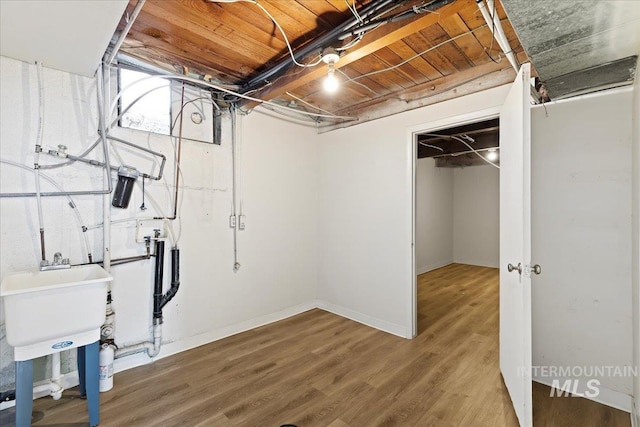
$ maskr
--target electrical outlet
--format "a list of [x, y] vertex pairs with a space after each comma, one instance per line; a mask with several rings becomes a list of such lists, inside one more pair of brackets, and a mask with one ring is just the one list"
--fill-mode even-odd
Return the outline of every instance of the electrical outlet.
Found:
[[230, 215], [229, 220], [230, 229], [231, 228], [235, 228], [236, 226], [236, 215]]
[[239, 215], [238, 222], [238, 226], [239, 230], [244, 230], [245, 228], [246, 216], [244, 215]]

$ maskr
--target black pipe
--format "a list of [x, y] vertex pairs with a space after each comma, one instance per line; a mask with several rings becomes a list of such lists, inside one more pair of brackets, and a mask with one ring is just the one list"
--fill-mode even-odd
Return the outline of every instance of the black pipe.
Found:
[[[146, 260], [150, 259], [152, 255], [148, 254], [145, 255], [135, 256], [117, 259], [112, 260], [111, 262], [111, 266], [115, 266], [124, 264], [129, 263]], [[102, 265], [102, 262], [97, 263]]]
[[179, 272], [179, 248], [171, 248], [171, 259], [172, 273], [171, 286], [167, 293], [162, 296], [160, 306], [160, 310], [175, 296], [178, 291], [180, 285]]
[[[146, 254], [142, 255], [126, 257], [122, 258], [112, 259], [110, 263], [111, 266], [115, 266], [124, 264], [138, 261], [147, 260], [153, 256], [150, 251], [150, 237], [145, 237]], [[84, 264], [77, 264], [82, 265], [93, 264], [91, 257], [89, 262]], [[104, 262], [99, 260], [96, 264], [103, 266]]]
[[[326, 34], [316, 39], [300, 49], [299, 51], [294, 53], [296, 60], [299, 60], [310, 53], [321, 48], [329, 47], [338, 40], [339, 36], [359, 22], [354, 16]], [[271, 68], [266, 70], [254, 77], [246, 83], [244, 92], [257, 88], [273, 77], [282, 73], [293, 64], [292, 57], [289, 55], [277, 63]], [[395, 0], [379, 0], [372, 2], [361, 10], [359, 14], [363, 20], [377, 12], [391, 3], [395, 3]]]
[[162, 310], [161, 303], [162, 299], [164, 252], [164, 241], [157, 239], [155, 245], [155, 279], [154, 283], [153, 306], [153, 316], [154, 320], [157, 319], [162, 323]]
[[0, 402], [6, 402], [10, 401], [15, 400], [16, 396], [15, 395], [15, 389], [11, 389], [3, 392], [0, 392]]
[[42, 228], [40, 228], [40, 233], [41, 253], [41, 257], [42, 261], [46, 261], [45, 241], [44, 233], [44, 229]]
[[382, 25], [396, 22], [413, 17], [418, 14], [421, 14], [427, 12], [433, 12], [434, 10], [453, 2], [455, 0], [436, 0], [428, 5], [422, 7], [409, 9], [392, 17], [380, 19], [359, 25], [351, 30], [346, 31], [342, 34], [338, 36], [339, 40], [343, 40], [352, 37], [357, 37], [363, 33], [376, 28]]

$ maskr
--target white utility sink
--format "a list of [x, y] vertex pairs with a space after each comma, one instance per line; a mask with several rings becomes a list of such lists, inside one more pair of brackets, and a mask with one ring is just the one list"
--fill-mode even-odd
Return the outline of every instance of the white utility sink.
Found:
[[114, 280], [104, 269], [97, 265], [93, 264], [57, 270], [17, 273], [5, 277], [0, 286], [0, 295], [4, 300], [4, 311], [7, 342], [14, 347], [15, 360], [26, 360], [63, 350], [88, 344], [99, 340], [100, 328], [105, 319], [107, 282]]

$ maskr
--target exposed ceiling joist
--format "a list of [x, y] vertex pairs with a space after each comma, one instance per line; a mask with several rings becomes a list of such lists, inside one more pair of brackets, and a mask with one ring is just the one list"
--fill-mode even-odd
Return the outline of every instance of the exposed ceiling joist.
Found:
[[[444, 157], [435, 159], [436, 167], [451, 168], [461, 168], [475, 166], [482, 166], [487, 165], [487, 162], [476, 155], [476, 154], [473, 153], [469, 154], [465, 154], [457, 156]], [[497, 160], [492, 163], [499, 165], [499, 160]]]
[[[346, 53], [334, 67], [341, 68], [357, 61], [379, 50], [395, 43], [456, 13], [475, 4], [475, 0], [457, 0], [438, 9], [437, 12], [420, 15], [409, 23], [403, 22], [391, 23], [383, 26], [366, 34], [360, 43]], [[281, 96], [326, 75], [327, 71], [326, 67], [321, 66], [303, 70], [295, 68], [265, 88], [252, 94], [254, 97], [267, 100]], [[244, 104], [244, 108], [253, 108], [260, 103], [251, 101]]]
[[[251, 108], [266, 100], [276, 101], [278, 105], [295, 107], [303, 114], [322, 114], [315, 118], [321, 131], [352, 125], [474, 93], [511, 82], [515, 73], [507, 64], [503, 50], [515, 52], [520, 63], [532, 60], [552, 100], [631, 82], [634, 76], [636, 47], [639, 33], [640, 1], [613, 0], [585, 5], [562, 1], [547, 1], [533, 5], [529, 0], [484, 0], [498, 19], [489, 25], [476, 0], [268, 0], [251, 1], [231, 0], [145, 0], [136, 19], [131, 16], [140, 0], [130, 0], [111, 43], [112, 47], [119, 33], [127, 34], [116, 59], [152, 72], [184, 74], [236, 91], [227, 102], [249, 94], [256, 100], [242, 105]], [[19, 2], [2, 2], [2, 36], [7, 26], [17, 30], [17, 37], [0, 37], [2, 54], [32, 61], [24, 52], [38, 51], [37, 57], [50, 67], [90, 56], [76, 54], [84, 50], [59, 48], [66, 46], [88, 47], [104, 26], [51, 24], [49, 15], [82, 22], [74, 17], [84, 10], [80, 3], [120, 4], [120, 11], [127, 0], [57, 0], [55, 10], [37, 14], [47, 25], [36, 25], [30, 12], [16, 6]], [[287, 39], [297, 61], [314, 62], [322, 48], [348, 46], [336, 66], [341, 88], [329, 95], [322, 87], [328, 68], [324, 63], [308, 68], [292, 67]], [[497, 43], [493, 32], [503, 27], [502, 43]], [[94, 49], [94, 64], [105, 49]], [[211, 95], [220, 101], [223, 91], [215, 89]], [[357, 121], [341, 122], [343, 116], [358, 117]], [[53, 37], [58, 33], [71, 38], [69, 42]], [[39, 0], [40, 9], [50, 2]]]
[[[424, 84], [417, 88], [416, 92], [407, 90], [377, 98], [357, 105], [354, 111], [350, 108], [339, 110], [341, 115], [351, 115], [357, 112], [358, 120], [357, 124], [373, 120], [441, 102], [504, 85], [513, 82], [515, 75], [513, 68], [508, 64], [499, 64], [491, 63], [473, 69], [443, 77]], [[320, 128], [321, 133], [346, 126], [342, 123], [328, 125]]]

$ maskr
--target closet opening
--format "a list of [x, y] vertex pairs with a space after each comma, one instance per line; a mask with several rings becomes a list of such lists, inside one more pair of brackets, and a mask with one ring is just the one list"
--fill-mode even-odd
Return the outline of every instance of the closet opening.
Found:
[[415, 266], [417, 278], [417, 335], [426, 333], [446, 345], [467, 341], [472, 336], [488, 336], [486, 347], [488, 352], [498, 349], [499, 323], [499, 228], [500, 192], [499, 118], [490, 118], [485, 120], [434, 130], [426, 130], [415, 134], [416, 171], [415, 178]]

